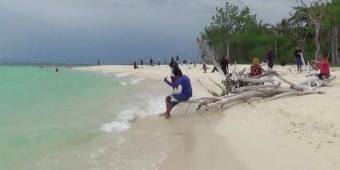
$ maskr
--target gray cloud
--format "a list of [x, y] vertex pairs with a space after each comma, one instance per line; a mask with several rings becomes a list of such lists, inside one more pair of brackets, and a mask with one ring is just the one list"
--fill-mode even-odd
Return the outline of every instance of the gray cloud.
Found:
[[[176, 55], [176, 54], [194, 57], [198, 54], [195, 39], [205, 26], [209, 24], [211, 16], [214, 14], [216, 6], [224, 5], [225, 0], [104, 0], [0, 0], [0, 21], [2, 25], [0, 29], [0, 61], [65, 62], [89, 63], [95, 61], [98, 56], [111, 63], [118, 62], [129, 62], [135, 57], [140, 56], [155, 57]], [[241, 6], [250, 6], [252, 11], [265, 21], [273, 23], [279, 21], [282, 17], [287, 16], [292, 6], [296, 5], [296, 0], [230, 0], [231, 2]]]

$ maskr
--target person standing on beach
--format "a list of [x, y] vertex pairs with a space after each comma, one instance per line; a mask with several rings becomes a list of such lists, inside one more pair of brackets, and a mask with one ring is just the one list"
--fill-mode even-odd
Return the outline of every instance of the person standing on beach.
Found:
[[157, 65], [158, 64], [159, 67], [161, 64], [161, 62], [159, 58], [158, 59], [157, 63], [158, 61]]
[[298, 49], [295, 51], [295, 59], [298, 71], [298, 72], [302, 72], [302, 67], [303, 63], [302, 58], [302, 50]]
[[179, 61], [179, 56], [177, 54], [176, 59], [177, 64]]
[[220, 63], [220, 67], [222, 70], [225, 76], [226, 74], [227, 76], [228, 70], [228, 66], [229, 62], [227, 58], [227, 56], [224, 56], [221, 61]]
[[267, 53], [266, 55], [267, 63], [269, 69], [273, 69], [273, 65], [274, 55], [273, 48], [270, 48]]
[[138, 62], [134, 61], [134, 69], [137, 69], [138, 68], [137, 63]]
[[153, 59], [151, 57], [150, 62], [150, 66], [153, 66]]
[[188, 76], [182, 74], [181, 70], [180, 69], [176, 69], [174, 72], [174, 74], [176, 77], [177, 81], [174, 83], [171, 82], [166, 79], [168, 78], [164, 78], [165, 83], [166, 83], [173, 88], [175, 88], [181, 85], [181, 92], [177, 94], [173, 94], [168, 96], [165, 98], [166, 104], [166, 112], [160, 116], [165, 116], [166, 119], [172, 118], [170, 113], [174, 106], [181, 102], [183, 102], [189, 100], [192, 96], [192, 88], [190, 80]]
[[142, 68], [143, 66], [143, 61], [144, 60], [140, 59], [140, 64]]

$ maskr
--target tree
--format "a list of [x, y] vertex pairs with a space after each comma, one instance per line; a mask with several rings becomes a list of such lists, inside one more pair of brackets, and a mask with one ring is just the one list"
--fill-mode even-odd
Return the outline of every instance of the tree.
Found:
[[332, 58], [332, 63], [335, 64], [340, 64], [340, 61], [338, 49], [338, 33], [340, 22], [340, 0], [332, 0], [331, 2], [327, 4], [327, 19], [324, 24], [328, 26], [331, 30], [331, 40]]
[[287, 30], [294, 40], [296, 40], [297, 47], [298, 45], [303, 51], [305, 48], [308, 36], [313, 32], [313, 26], [308, 15], [309, 15], [309, 11], [308, 7], [302, 6], [297, 6], [299, 7], [294, 7], [295, 13], [287, 20], [288, 28]]
[[200, 38], [204, 39], [217, 56], [222, 56], [224, 55], [237, 57], [238, 63], [243, 62], [249, 62], [251, 57], [256, 57], [261, 59], [265, 54], [267, 49], [275, 47], [276, 61], [283, 63], [295, 62], [295, 58], [292, 56], [296, 47], [300, 48], [304, 51], [306, 59], [316, 59], [324, 51], [328, 51], [332, 48], [332, 62], [340, 64], [340, 60], [338, 50], [339, 29], [340, 21], [340, 0], [332, 0], [328, 2], [317, 0], [307, 5], [303, 0], [298, 0], [302, 3], [294, 8], [293, 12], [288, 18], [283, 18], [281, 22], [273, 26], [257, 19], [256, 15], [252, 14], [248, 7], [241, 9], [234, 5], [227, 3], [222, 7], [216, 7], [216, 13], [212, 18], [210, 25], [206, 27], [202, 33]]
[[209, 45], [212, 46], [218, 55], [226, 55], [229, 59], [230, 55], [230, 47], [234, 43], [235, 39], [234, 38], [238, 32], [244, 32], [247, 28], [251, 28], [252, 26], [256, 25], [256, 16], [250, 14], [250, 9], [247, 7], [243, 9], [239, 9], [238, 7], [227, 2], [223, 8], [217, 7], [216, 10], [216, 14], [212, 17], [212, 21], [210, 26], [205, 28], [205, 32], [200, 35], [207, 40]]
[[310, 21], [311, 21], [314, 26], [315, 30], [315, 48], [316, 46], [315, 55], [315, 59], [316, 61], [321, 52], [321, 48], [320, 43], [321, 39], [320, 35], [321, 27], [321, 23], [325, 16], [325, 3], [321, 0], [317, 1], [313, 1], [309, 6], [302, 0], [301, 1], [301, 3], [306, 10], [306, 16], [308, 16]]

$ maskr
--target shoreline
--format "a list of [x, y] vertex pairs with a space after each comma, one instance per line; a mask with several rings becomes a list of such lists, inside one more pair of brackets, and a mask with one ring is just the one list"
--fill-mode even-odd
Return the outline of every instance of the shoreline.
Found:
[[[338, 123], [340, 119], [338, 112], [340, 108], [340, 94], [340, 83], [338, 79], [331, 83], [332, 87], [327, 87], [321, 90], [327, 93], [323, 95], [315, 95], [290, 97], [272, 101], [244, 103], [221, 110], [212, 110], [202, 113], [191, 113], [187, 115], [175, 114], [182, 112], [186, 108], [185, 104], [174, 110], [175, 116], [170, 121], [161, 121], [169, 128], [173, 127], [173, 131], [169, 134], [179, 134], [180, 138], [175, 149], [169, 152], [167, 159], [160, 163], [159, 169], [262, 169], [310, 169], [314, 170], [325, 169], [340, 169], [340, 127]], [[77, 70], [111, 72], [128, 74], [161, 81], [171, 71], [165, 66], [146, 67], [141, 69], [133, 70], [132, 66], [95, 66], [75, 68]], [[199, 67], [190, 69], [186, 66], [181, 66], [183, 73], [188, 75], [192, 81], [194, 94], [193, 98], [210, 95], [196, 82], [198, 78], [204, 80], [211, 78], [219, 82], [220, 78], [217, 73], [211, 73], [203, 74]], [[284, 67], [274, 66], [274, 68], [283, 73], [287, 79], [296, 81], [301, 79], [305, 76], [286, 69], [293, 66]], [[132, 124], [132, 129], [139, 128], [143, 129], [145, 120]], [[339, 74], [339, 69], [332, 68], [334, 74]], [[156, 123], [160, 128], [163, 124]], [[237, 68], [248, 66], [241, 65]]]
[[[163, 118], [147, 117], [143, 119], [139, 119], [133, 123], [131, 123], [131, 127], [127, 132], [127, 134], [132, 133], [155, 134], [163, 134], [160, 136], [168, 136], [165, 138], [175, 138], [171, 146], [167, 145], [170, 149], [166, 149], [164, 154], [154, 166], [155, 169], [163, 170], [172, 169], [196, 169], [200, 167], [206, 167], [203, 169], [209, 169], [209, 164], [210, 160], [216, 162], [215, 166], [219, 169], [225, 167], [223, 155], [231, 155], [232, 151], [221, 146], [225, 146], [226, 142], [225, 138], [214, 131], [214, 127], [217, 125], [221, 118], [221, 114], [210, 114], [206, 112], [195, 114], [193, 108], [189, 108], [188, 104], [180, 104], [172, 111], [173, 118], [169, 120], [164, 120]], [[88, 71], [95, 71], [105, 73], [115, 73], [119, 75], [130, 76], [134, 76], [154, 80], [160, 80], [159, 86], [161, 85], [163, 77], [170, 73], [169, 67], [164, 65], [151, 67], [147, 66], [142, 69], [133, 70], [133, 68], [119, 65], [120, 66], [97, 66], [76, 68], [77, 70]], [[197, 79], [200, 75], [191, 75], [199, 70], [200, 66], [196, 68], [186, 69], [189, 73], [193, 85], [194, 97], [200, 97], [210, 95], [198, 84]], [[229, 162], [231, 167], [233, 168], [242, 166], [235, 157], [229, 156], [234, 160]], [[219, 78], [219, 74], [211, 74], [217, 82]], [[214, 157], [213, 160], [209, 157], [215, 154], [218, 152], [218, 156]], [[192, 143], [198, 143], [192, 148]], [[197, 166], [197, 162], [201, 162], [203, 163]], [[216, 145], [211, 145], [212, 140]], [[204, 152], [208, 154], [198, 154]], [[203, 150], [200, 146], [204, 146]], [[154, 72], [155, 69], [159, 71]]]

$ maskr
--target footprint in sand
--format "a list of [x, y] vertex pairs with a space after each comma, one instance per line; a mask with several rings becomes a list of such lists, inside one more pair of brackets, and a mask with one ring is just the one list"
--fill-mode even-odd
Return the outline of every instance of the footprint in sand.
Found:
[[321, 143], [319, 143], [316, 148], [317, 150], [321, 148], [322, 144], [321, 146]]
[[326, 113], [323, 109], [323, 111], [319, 112], [319, 115], [324, 115]]
[[338, 138], [338, 135], [336, 133], [332, 135], [334, 138]]

